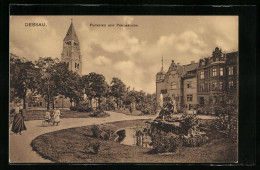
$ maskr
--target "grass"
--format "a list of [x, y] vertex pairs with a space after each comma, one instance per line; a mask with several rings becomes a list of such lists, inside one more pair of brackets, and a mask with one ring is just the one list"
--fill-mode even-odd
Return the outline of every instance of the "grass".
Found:
[[[222, 138], [220, 134], [216, 134], [210, 131], [207, 133], [211, 139], [209, 143], [200, 147], [181, 147], [176, 153], [164, 154], [150, 154], [150, 149], [137, 146], [129, 146], [120, 144], [114, 141], [116, 135], [113, 135], [110, 140], [102, 140], [93, 138], [91, 130], [90, 131], [91, 126], [86, 126], [84, 127], [67, 129], [49, 133], [39, 136], [32, 141], [31, 145], [34, 151], [38, 152], [43, 157], [58, 163], [234, 163], [237, 159], [237, 143], [231, 143], [228, 139]], [[114, 131], [121, 128], [133, 126], [139, 126], [144, 125], [146, 120], [133, 120], [129, 121], [123, 121], [110, 123], [101, 125]], [[90, 143], [98, 140], [101, 144], [100, 149], [98, 154], [94, 154], [91, 149], [84, 150]]]
[[[26, 113], [24, 115], [25, 118], [24, 119], [25, 121], [34, 120], [42, 120], [44, 118], [46, 111], [47, 110], [26, 110]], [[92, 112], [81, 112], [66, 110], [61, 110], [61, 118], [89, 118]], [[105, 113], [100, 116], [102, 117], [107, 117], [110, 115], [106, 113]], [[10, 119], [13, 120], [14, 114], [10, 114]]]
[[130, 109], [124, 109], [120, 108], [122, 109], [117, 109], [113, 112], [122, 113], [128, 115], [135, 116], [139, 116], [144, 115], [141, 111], [137, 110], [133, 110], [131, 114], [129, 110]]

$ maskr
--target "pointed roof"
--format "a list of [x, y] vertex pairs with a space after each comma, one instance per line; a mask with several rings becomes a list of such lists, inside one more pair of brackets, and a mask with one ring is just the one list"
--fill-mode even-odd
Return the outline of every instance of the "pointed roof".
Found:
[[77, 37], [75, 29], [73, 25], [73, 22], [71, 22], [71, 24], [64, 39], [64, 41], [73, 40], [77, 42], [79, 42], [78, 37]]
[[172, 62], [167, 72], [168, 73], [169, 73], [174, 70], [177, 70], [177, 66], [174, 61], [173, 59]]

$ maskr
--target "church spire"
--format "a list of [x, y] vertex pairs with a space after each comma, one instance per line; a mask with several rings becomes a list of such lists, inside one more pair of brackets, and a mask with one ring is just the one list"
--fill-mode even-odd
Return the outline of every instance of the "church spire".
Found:
[[71, 17], [71, 24], [64, 39], [64, 41], [75, 40], [73, 41], [79, 42], [75, 29], [73, 24], [73, 20]]
[[162, 63], [161, 71], [163, 71], [163, 55], [162, 57], [162, 61], [161, 59]]

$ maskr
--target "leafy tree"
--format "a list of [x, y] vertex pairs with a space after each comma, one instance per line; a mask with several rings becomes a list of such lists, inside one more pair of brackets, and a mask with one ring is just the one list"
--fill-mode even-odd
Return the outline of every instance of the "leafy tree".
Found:
[[111, 82], [110, 85], [110, 95], [114, 97], [116, 99], [117, 107], [119, 106], [119, 101], [122, 100], [123, 100], [123, 96], [125, 95], [126, 91], [126, 86], [119, 78], [113, 77]]
[[124, 104], [129, 105], [132, 103], [134, 103], [136, 100], [136, 91], [132, 90], [128, 92], [127, 91], [126, 95], [123, 100], [124, 102]]
[[10, 86], [12, 90], [11, 91], [11, 98], [14, 98], [15, 96], [20, 98], [23, 99], [23, 108], [26, 108], [26, 104], [25, 106], [26, 100], [26, 95], [28, 91], [28, 90], [33, 91], [35, 91], [37, 86], [36, 85], [36, 77], [38, 77], [39, 73], [39, 71], [31, 61], [28, 61], [23, 58], [19, 58], [19, 57], [13, 54], [10, 54]]
[[41, 74], [37, 82], [37, 92], [43, 96], [47, 101], [47, 108], [49, 111], [50, 107], [50, 102], [52, 99], [53, 103], [53, 109], [54, 107], [54, 97], [59, 95], [61, 85], [59, 81], [64, 78], [63, 74], [59, 67], [59, 60], [57, 59], [53, 59], [50, 57], [44, 58], [40, 57], [39, 60], [36, 61], [36, 66], [41, 70]]
[[83, 88], [85, 92], [85, 93], [89, 99], [91, 103], [93, 98], [98, 100], [98, 107], [100, 110], [100, 106], [101, 98], [107, 94], [109, 86], [108, 85], [106, 81], [105, 82], [105, 78], [103, 75], [92, 72], [87, 75], [84, 75], [82, 78], [82, 82]]
[[[80, 85], [81, 81], [81, 78], [79, 74], [72, 71], [66, 71], [65, 70], [66, 74], [63, 74], [63, 80], [58, 81], [60, 82], [59, 87], [60, 85], [60, 94], [64, 95], [67, 99], [67, 96], [70, 100], [72, 106], [72, 102], [79, 103], [79, 102], [82, 98], [83, 94], [82, 86]], [[64, 64], [66, 63], [61, 63]]]

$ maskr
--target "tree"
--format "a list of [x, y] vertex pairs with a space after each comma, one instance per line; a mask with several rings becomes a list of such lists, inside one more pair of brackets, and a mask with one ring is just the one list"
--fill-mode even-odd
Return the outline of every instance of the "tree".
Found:
[[[92, 103], [92, 99], [95, 98], [98, 100], [98, 107], [100, 110], [100, 106], [101, 98], [107, 94], [109, 86], [108, 85], [106, 81], [105, 82], [105, 78], [103, 75], [92, 72], [82, 77], [82, 82], [83, 88], [90, 101], [90, 103]], [[92, 108], [92, 105], [91, 106]]]
[[51, 109], [50, 108], [50, 103], [51, 99], [53, 103], [53, 109], [54, 107], [54, 97], [58, 95], [60, 92], [61, 83], [59, 81], [63, 79], [64, 77], [64, 71], [63, 73], [60, 67], [63, 65], [59, 64], [59, 59], [53, 59], [50, 57], [44, 58], [40, 57], [39, 60], [36, 61], [36, 65], [41, 71], [41, 73], [38, 79], [37, 84], [37, 92], [43, 97], [47, 100], [47, 110]]
[[136, 101], [136, 92], [134, 90], [130, 90], [132, 91], [127, 92], [125, 97], [124, 98], [124, 104], [129, 105], [134, 102]]
[[[67, 96], [70, 100], [72, 106], [72, 102], [79, 103], [79, 102], [82, 98], [83, 94], [83, 90], [81, 84], [81, 78], [79, 74], [72, 71], [66, 71], [66, 74], [62, 75], [64, 76], [63, 80], [59, 81], [60, 82], [59, 87], [60, 85], [60, 94], [65, 96], [67, 99]], [[65, 64], [64, 62], [63, 64]]]
[[23, 107], [25, 110], [26, 106], [26, 95], [28, 91], [28, 90], [35, 91], [37, 86], [36, 85], [36, 77], [38, 77], [39, 73], [39, 71], [31, 61], [28, 61], [23, 58], [19, 58], [19, 57], [15, 55], [10, 53], [10, 83], [12, 98], [15, 96], [20, 98], [23, 99]]
[[119, 105], [119, 101], [122, 100], [123, 100], [123, 96], [125, 95], [126, 91], [126, 86], [119, 78], [113, 77], [111, 82], [110, 85], [110, 95], [114, 97], [115, 99], [116, 97], [117, 108]]

